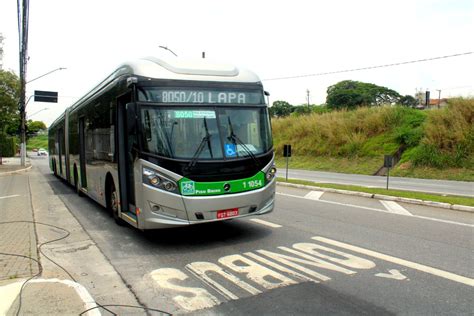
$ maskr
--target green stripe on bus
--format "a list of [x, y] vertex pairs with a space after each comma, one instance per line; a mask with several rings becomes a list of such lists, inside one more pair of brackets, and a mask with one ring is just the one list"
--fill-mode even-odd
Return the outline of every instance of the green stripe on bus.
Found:
[[182, 178], [179, 182], [179, 186], [181, 194], [187, 196], [205, 196], [229, 194], [249, 191], [261, 188], [265, 185], [265, 174], [260, 171], [255, 175], [248, 178], [235, 180], [214, 182], [196, 182], [186, 178]]

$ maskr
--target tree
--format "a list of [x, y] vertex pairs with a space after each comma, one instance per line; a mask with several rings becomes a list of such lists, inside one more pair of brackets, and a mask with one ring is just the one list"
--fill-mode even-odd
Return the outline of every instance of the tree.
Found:
[[[19, 109], [18, 111], [19, 100], [20, 80], [14, 73], [6, 71], [0, 70], [0, 132], [6, 132], [7, 130], [11, 130], [12, 125], [18, 122], [17, 118], [19, 117]], [[17, 125], [15, 131], [16, 131], [18, 127]]]
[[309, 106], [305, 104], [301, 104], [303, 105], [295, 106], [293, 112], [292, 111], [292, 116], [298, 116], [310, 114], [312, 113], [312, 108], [315, 106], [311, 105]]
[[414, 107], [418, 105], [418, 100], [414, 97], [410, 95], [406, 95], [402, 97], [401, 97], [399, 102], [401, 103], [399, 104], [409, 107]]
[[40, 121], [33, 121], [29, 120], [27, 124], [29, 133], [34, 134], [38, 133], [40, 130], [44, 130], [47, 128], [44, 122]]
[[370, 83], [366, 83], [357, 81], [345, 80], [329, 87], [328, 86], [327, 93], [326, 103], [329, 109], [344, 108], [352, 109], [361, 106], [370, 106], [386, 104], [391, 104], [399, 102], [401, 95], [397, 92], [388, 88], [380, 86]]
[[292, 105], [285, 101], [275, 101], [272, 106], [269, 110], [272, 117], [282, 117], [290, 115], [294, 110], [294, 108]]

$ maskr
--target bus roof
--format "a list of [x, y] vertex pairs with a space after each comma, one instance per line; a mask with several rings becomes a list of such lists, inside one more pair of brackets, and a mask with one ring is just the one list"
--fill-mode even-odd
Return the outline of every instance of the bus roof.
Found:
[[146, 57], [132, 62], [126, 63], [121, 66], [129, 66], [134, 74], [141, 76], [158, 79], [181, 80], [212, 81], [237, 82], [244, 82], [253, 83], [260, 82], [259, 77], [254, 73], [246, 69], [236, 67], [232, 65], [212, 62], [206, 59], [186, 60], [178, 58], [164, 60], [153, 57]]
[[[86, 94], [68, 108], [66, 111], [78, 107], [85, 101], [93, 97], [105, 87], [118, 78], [124, 76], [139, 76], [152, 79], [173, 80], [204, 81], [248, 83], [260, 83], [259, 77], [251, 71], [244, 68], [238, 68], [233, 65], [213, 62], [207, 59], [202, 59], [188, 60], [179, 58], [167, 59], [162, 59], [154, 57], [146, 57], [127, 62], [121, 65], [111, 74]], [[50, 126], [54, 126], [64, 118], [64, 112]]]

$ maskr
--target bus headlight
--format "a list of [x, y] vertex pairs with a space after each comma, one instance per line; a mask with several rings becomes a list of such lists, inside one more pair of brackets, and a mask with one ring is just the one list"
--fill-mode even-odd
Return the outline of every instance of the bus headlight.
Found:
[[269, 182], [276, 176], [277, 169], [274, 166], [270, 168], [267, 172], [265, 176], [265, 177], [268, 183]]
[[179, 193], [177, 189], [177, 185], [174, 181], [169, 179], [158, 172], [154, 170], [149, 168], [143, 167], [142, 172], [142, 181], [143, 183], [154, 187], [160, 189], [175, 193]]

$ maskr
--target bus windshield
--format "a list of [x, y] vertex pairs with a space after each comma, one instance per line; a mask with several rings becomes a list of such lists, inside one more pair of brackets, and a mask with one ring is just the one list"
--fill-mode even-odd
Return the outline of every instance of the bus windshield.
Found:
[[165, 157], [181, 159], [232, 159], [253, 156], [268, 152], [272, 147], [271, 134], [267, 111], [265, 107], [216, 107], [212, 106], [194, 107], [167, 107], [147, 105], [142, 105], [140, 110], [143, 133], [143, 148], [146, 152]]

